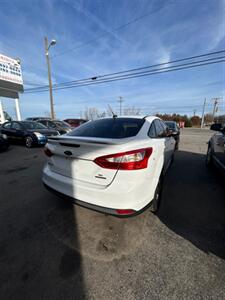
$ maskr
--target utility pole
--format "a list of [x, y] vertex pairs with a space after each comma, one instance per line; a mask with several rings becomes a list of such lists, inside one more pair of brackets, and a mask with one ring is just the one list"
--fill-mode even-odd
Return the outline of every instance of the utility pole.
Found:
[[196, 110], [194, 110], [193, 112], [194, 114], [194, 118], [196, 114]]
[[202, 130], [204, 126], [205, 109], [206, 103], [206, 99], [205, 97], [204, 101], [202, 113], [201, 127]]
[[212, 122], [214, 122], [214, 120], [215, 114], [218, 108], [217, 106], [218, 102], [218, 100], [221, 98], [218, 97], [216, 98], [211, 99], [214, 100], [213, 111], [212, 118]]
[[120, 117], [122, 114], [122, 102], [124, 102], [123, 97], [121, 96], [119, 96], [119, 100], [118, 101], [120, 104]]
[[49, 90], [50, 98], [50, 104], [51, 118], [54, 119], [55, 119], [54, 105], [53, 96], [52, 87], [51, 70], [49, 55], [49, 49], [51, 46], [56, 44], [56, 42], [55, 40], [51, 40], [50, 44], [48, 44], [48, 40], [47, 37], [44, 38], [45, 42], [45, 52], [47, 65], [48, 71]]

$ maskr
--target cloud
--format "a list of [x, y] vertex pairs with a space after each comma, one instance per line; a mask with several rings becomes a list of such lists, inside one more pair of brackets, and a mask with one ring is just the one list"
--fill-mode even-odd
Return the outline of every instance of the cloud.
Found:
[[23, 73], [23, 77], [24, 83], [26, 86], [26, 82], [31, 83], [33, 83], [39, 85], [47, 85], [48, 83], [48, 81], [47, 76], [45, 76], [39, 75], [34, 72], [30, 71], [24, 71]]

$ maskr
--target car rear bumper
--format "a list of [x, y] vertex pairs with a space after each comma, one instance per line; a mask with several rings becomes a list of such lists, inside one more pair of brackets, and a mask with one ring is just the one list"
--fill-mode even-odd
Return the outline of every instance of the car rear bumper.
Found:
[[133, 214], [139, 213], [141, 211], [150, 203], [154, 196], [155, 188], [157, 184], [158, 180], [144, 181], [135, 185], [136, 183], [127, 181], [122, 183], [119, 178], [117, 183], [115, 179], [109, 186], [102, 186], [87, 184], [77, 180], [52, 172], [49, 168], [47, 163], [43, 171], [43, 175], [42, 179], [44, 184], [49, 188], [72, 199], [76, 203], [82, 206], [106, 213], [116, 215], [118, 210], [133, 210]]
[[100, 206], [92, 204], [76, 199], [61, 193], [48, 186], [48, 185], [44, 183], [45, 188], [54, 194], [65, 200], [70, 201], [74, 204], [94, 211], [109, 215], [115, 216], [121, 218], [133, 217], [138, 215], [142, 213], [147, 209], [148, 209], [151, 204], [151, 202], [146, 205], [145, 207], [138, 211], [134, 211], [129, 213], [123, 212], [125, 213], [118, 213], [116, 209], [112, 209], [105, 207]]

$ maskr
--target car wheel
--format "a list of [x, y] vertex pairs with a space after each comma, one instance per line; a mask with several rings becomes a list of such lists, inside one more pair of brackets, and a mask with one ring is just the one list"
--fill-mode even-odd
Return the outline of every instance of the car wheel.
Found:
[[173, 155], [172, 153], [170, 165], [172, 165], [172, 164], [174, 161], [175, 151], [177, 150], [174, 150]]
[[33, 139], [29, 136], [27, 136], [25, 140], [25, 144], [27, 148], [32, 148], [33, 144]]
[[163, 181], [162, 179], [162, 175], [159, 180], [158, 184], [155, 191], [154, 197], [151, 203], [150, 210], [152, 213], [156, 213], [159, 209], [161, 202], [162, 186]]
[[210, 144], [209, 143], [207, 152], [206, 157], [206, 166], [208, 167], [212, 167], [213, 162], [212, 157], [212, 149]]

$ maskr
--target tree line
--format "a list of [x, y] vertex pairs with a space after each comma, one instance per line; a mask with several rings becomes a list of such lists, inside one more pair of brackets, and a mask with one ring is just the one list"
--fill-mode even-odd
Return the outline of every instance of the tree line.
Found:
[[[180, 122], [184, 122], [185, 123], [185, 127], [200, 127], [201, 125], [202, 118], [201, 117], [197, 115], [191, 116], [174, 113], [170, 114], [166, 114], [156, 113], [157, 114], [153, 114], [166, 121], [174, 121], [178, 123]], [[98, 108], [94, 107], [86, 107], [83, 113], [82, 114], [82, 118], [86, 119], [87, 120], [94, 120], [99, 118], [108, 117], [112, 116], [113, 114], [117, 114], [117, 111], [113, 111], [113, 110], [109, 105], [106, 110], [100, 111]], [[214, 122], [221, 123], [225, 123], [225, 115], [223, 115], [217, 116], [213, 118], [213, 114], [207, 113], [204, 117], [204, 125], [210, 125]], [[130, 106], [123, 109], [123, 114], [124, 116], [135, 115], [140, 115], [142, 110], [134, 106]]]
[[[185, 123], [185, 127], [190, 127], [194, 126], [195, 127], [199, 127], [201, 126], [202, 118], [197, 115], [194, 116], [182, 115], [174, 113], [172, 114], [161, 114], [157, 113], [156, 115], [162, 119], [162, 120], [173, 121], [178, 122], [176, 123], [183, 122]], [[225, 122], [225, 115], [220, 115], [213, 118], [213, 114], [207, 113], [204, 117], [204, 125], [210, 125], [215, 122], [224, 124]]]

